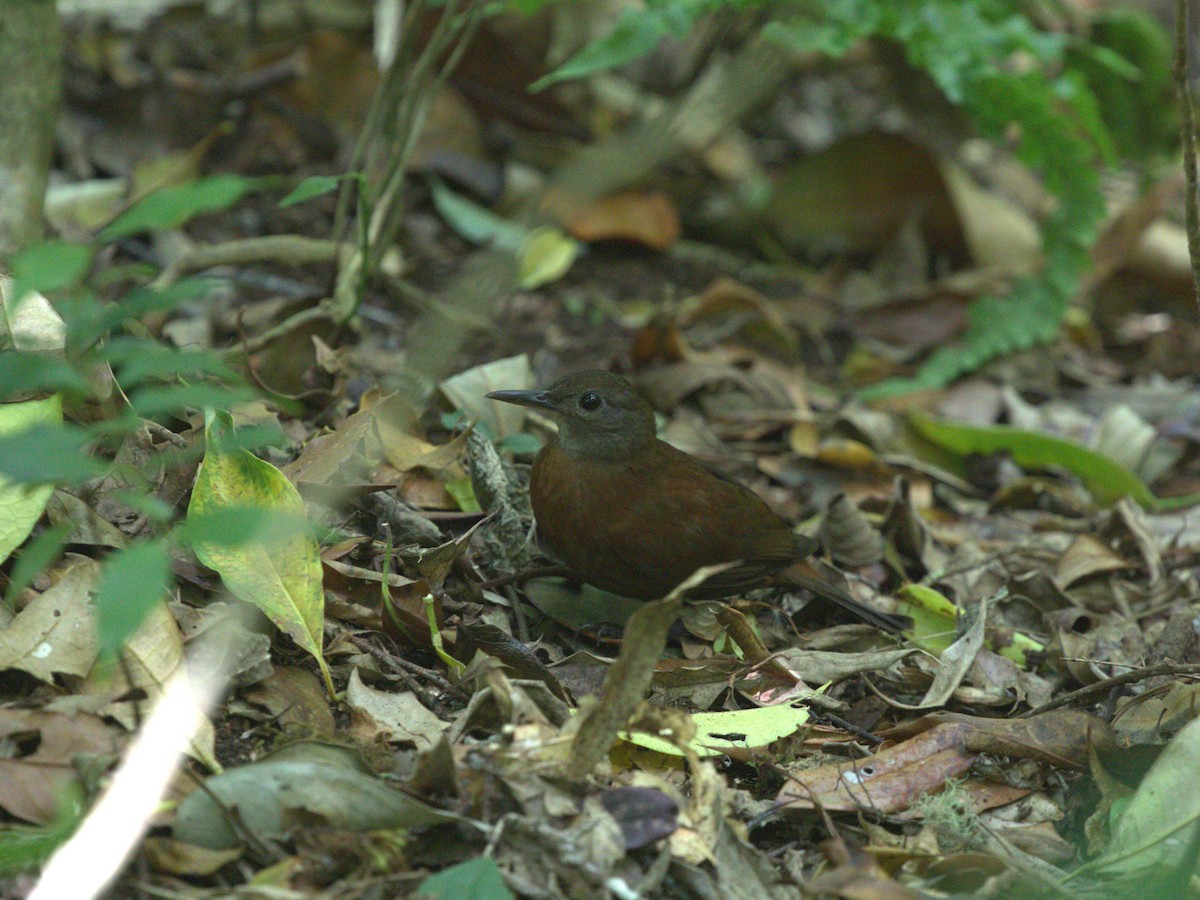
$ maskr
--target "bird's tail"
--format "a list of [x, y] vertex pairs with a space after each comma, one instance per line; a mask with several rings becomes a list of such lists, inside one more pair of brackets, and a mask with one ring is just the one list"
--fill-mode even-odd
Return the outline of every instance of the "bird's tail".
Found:
[[898, 633], [913, 627], [913, 620], [906, 616], [888, 613], [873, 608], [855, 599], [846, 591], [820, 576], [810, 564], [805, 562], [798, 562], [789, 566], [777, 575], [778, 581], [787, 586], [803, 588], [823, 600], [833, 603], [862, 621], [893, 633]]

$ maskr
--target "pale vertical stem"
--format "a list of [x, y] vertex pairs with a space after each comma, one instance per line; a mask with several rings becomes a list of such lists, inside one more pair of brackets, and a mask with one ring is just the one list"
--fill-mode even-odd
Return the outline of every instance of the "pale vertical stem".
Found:
[[1181, 113], [1183, 163], [1186, 185], [1185, 209], [1188, 246], [1193, 275], [1193, 290], [1199, 312], [1200, 310], [1200, 200], [1197, 195], [1198, 185], [1194, 106], [1190, 80], [1189, 51], [1190, 26], [1188, 0], [1177, 0], [1176, 5], [1174, 72]]

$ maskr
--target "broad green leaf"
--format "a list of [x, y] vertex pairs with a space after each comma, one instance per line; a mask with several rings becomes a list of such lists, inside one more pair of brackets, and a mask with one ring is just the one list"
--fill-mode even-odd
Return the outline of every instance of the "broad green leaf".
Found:
[[517, 432], [506, 436], [497, 443], [499, 447], [507, 450], [517, 457], [531, 457], [537, 454], [542, 447], [543, 443], [542, 439], [536, 435], [526, 432]]
[[[717, 756], [731, 752], [764, 747], [776, 740], [794, 733], [808, 721], [809, 713], [807, 709], [783, 705], [720, 712], [694, 713], [691, 717], [696, 727], [696, 735], [688, 744], [701, 757]], [[668, 755], [683, 756], [682, 751], [672, 743], [660, 737], [640, 732], [621, 732], [620, 737], [624, 740], [644, 748]]]
[[185, 413], [190, 408], [210, 408], [214, 406], [229, 408], [238, 403], [253, 399], [256, 395], [254, 390], [247, 386], [231, 386], [208, 382], [198, 382], [187, 384], [167, 384], [147, 385], [140, 387], [130, 395], [131, 406], [138, 416], [145, 418], [153, 418], [160, 415]]
[[958, 456], [1006, 452], [1020, 466], [1028, 468], [1059, 466], [1072, 472], [1091, 493], [1098, 503], [1110, 505], [1126, 496], [1149, 510], [1158, 511], [1183, 507], [1200, 503], [1200, 495], [1163, 499], [1157, 498], [1133, 472], [1112, 460], [1071, 441], [1008, 426], [978, 427], [911, 414], [908, 421], [922, 437]]
[[276, 467], [233, 445], [233, 420], [226, 411], [206, 411], [206, 453], [198, 472], [188, 510], [188, 518], [213, 514], [241, 505], [271, 511], [284, 527], [267, 529], [244, 543], [233, 547], [218, 541], [198, 540], [192, 545], [201, 562], [219, 572], [227, 588], [236, 596], [259, 607], [276, 624], [317, 660], [331, 697], [335, 692], [322, 650], [324, 603], [318, 544], [305, 527], [300, 527], [306, 520], [305, 506], [297, 490]]
[[481, 512], [482, 508], [474, 492], [474, 488], [470, 477], [449, 480], [445, 484], [446, 491], [454, 500], [463, 512]]
[[[54, 489], [53, 483], [29, 485], [9, 480], [0, 472], [0, 562], [6, 560], [12, 552], [24, 542], [41, 516]], [[53, 395], [47, 399], [0, 405], [0, 435], [11, 435], [26, 431], [36, 425], [51, 425], [62, 422], [62, 404], [60, 395]]]
[[135, 634], [154, 605], [164, 601], [169, 582], [169, 563], [165, 543], [159, 539], [140, 541], [109, 556], [105, 561], [96, 597], [99, 646], [99, 660], [103, 662], [115, 660], [126, 641]]
[[212, 545], [230, 549], [234, 549], [253, 540], [265, 530], [279, 525], [272, 511], [248, 505], [233, 505], [201, 513], [189, 508], [189, 516], [180, 531], [181, 538], [192, 544]]
[[155, 342], [118, 335], [110, 341], [106, 349], [106, 357], [109, 363], [116, 371], [123, 388], [127, 390], [136, 384], [154, 378], [170, 378], [185, 376], [209, 375], [229, 380], [237, 376], [221, 354], [206, 350], [184, 350]]
[[56, 291], [77, 284], [86, 273], [91, 262], [93, 251], [90, 246], [57, 240], [47, 240], [29, 246], [14, 257], [12, 263], [12, 273], [15, 281], [25, 290], [44, 292]]
[[531, 603], [540, 611], [556, 621], [574, 629], [582, 629], [599, 622], [608, 622], [623, 626], [633, 614], [645, 605], [643, 601], [626, 598], [606, 592], [587, 584], [574, 585], [562, 578], [538, 578], [528, 581], [525, 587]]
[[1196, 847], [1200, 837], [1200, 793], [1194, 789], [1195, 774], [1200, 765], [1200, 719], [1192, 719], [1169, 743], [1150, 768], [1116, 824], [1110, 844], [1101, 856], [1067, 876], [1076, 885], [1103, 884], [1108, 890], [1103, 894], [1088, 891], [1085, 896], [1158, 897], [1190, 896], [1185, 887], [1194, 876], [1197, 865]]
[[119, 216], [99, 234], [100, 239], [106, 242], [148, 231], [177, 228], [199, 214], [228, 210], [250, 193], [275, 183], [273, 179], [257, 179], [227, 174], [222, 174], [160, 189], [149, 194]]
[[[103, 468], [100, 462], [92, 458], [86, 450], [97, 435], [83, 428], [65, 423], [57, 424], [37, 424], [9, 434], [0, 428], [0, 478], [7, 478], [16, 483], [39, 485], [50, 483], [79, 483], [97, 475]], [[128, 424], [116, 422], [113, 430]]]
[[505, 883], [496, 862], [492, 858], [478, 857], [457, 864], [424, 879], [417, 890], [417, 896], [429, 900], [496, 900], [513, 900], [514, 896]]
[[86, 379], [69, 363], [53, 356], [36, 353], [0, 352], [0, 402], [22, 396], [63, 391], [85, 393], [89, 386]]
[[957, 609], [952, 602], [939, 592], [924, 585], [910, 584], [900, 589], [896, 596], [907, 605], [896, 611], [913, 619], [913, 627], [904, 635], [916, 646], [936, 656], [952, 644], [957, 635]]
[[313, 198], [329, 193], [338, 189], [341, 179], [335, 176], [311, 176], [303, 180], [287, 195], [278, 203], [281, 208], [301, 203]]

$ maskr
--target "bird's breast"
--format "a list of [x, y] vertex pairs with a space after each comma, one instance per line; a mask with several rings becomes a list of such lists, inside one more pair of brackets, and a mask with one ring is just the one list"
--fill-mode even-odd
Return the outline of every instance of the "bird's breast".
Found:
[[719, 577], [718, 585], [736, 587], [778, 567], [795, 555], [790, 530], [758, 497], [741, 485], [717, 477], [681, 452], [657, 443], [647, 452], [619, 462], [573, 458], [552, 442], [541, 451], [531, 472], [531, 501], [542, 539], [580, 578], [598, 587], [624, 596], [647, 599], [663, 596], [700, 567], [735, 560], [752, 561], [742, 571]]

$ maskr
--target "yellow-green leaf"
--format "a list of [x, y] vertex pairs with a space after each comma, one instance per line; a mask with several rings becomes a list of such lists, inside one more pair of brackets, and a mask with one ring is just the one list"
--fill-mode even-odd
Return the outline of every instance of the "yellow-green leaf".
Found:
[[[957, 609], [953, 603], [938, 591], [925, 585], [909, 584], [899, 590], [896, 594], [904, 605], [898, 612], [913, 619], [913, 627], [904, 633], [912, 644], [938, 657], [957, 639]], [[1026, 653], [1044, 651], [1044, 645], [1022, 633], [1013, 631], [1007, 638], [1011, 643], [998, 647], [993, 646], [992, 634], [988, 635], [987, 646], [996, 652], [1023, 667], [1027, 661]]]
[[[0, 563], [24, 542], [41, 516], [54, 489], [53, 483], [31, 486], [12, 482], [0, 473]], [[17, 433], [38, 425], [52, 425], [62, 422], [62, 398], [56, 394], [44, 399], [0, 405], [0, 434]]]
[[217, 541], [210, 536], [197, 538], [192, 543], [199, 560], [220, 574], [228, 590], [236, 596], [259, 607], [276, 624], [317, 660], [331, 696], [335, 691], [322, 651], [324, 602], [318, 544], [307, 527], [305, 507], [295, 487], [277, 468], [234, 445], [232, 419], [227, 412], [209, 410], [206, 414], [206, 453], [196, 478], [188, 511], [189, 522], [206, 516], [228, 514], [230, 510], [245, 509], [248, 515], [267, 513], [267, 527], [241, 541]]
[[[784, 705], [720, 712], [694, 713], [691, 717], [696, 726], [696, 735], [688, 745], [701, 757], [717, 756], [733, 751], [762, 748], [780, 738], [793, 734], [809, 719], [808, 709]], [[638, 746], [668, 755], [683, 756], [681, 750], [672, 743], [657, 736], [639, 732], [621, 732], [621, 738]]]
[[557, 280], [568, 272], [579, 254], [581, 248], [580, 243], [558, 229], [550, 226], [542, 226], [533, 230], [522, 244], [519, 255], [519, 283], [522, 288], [531, 289]]

